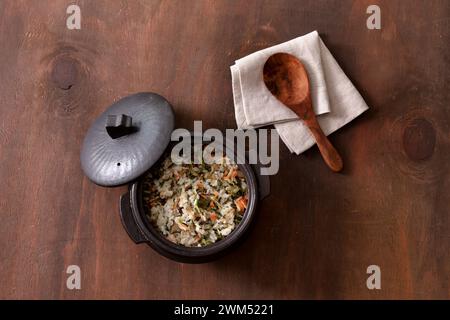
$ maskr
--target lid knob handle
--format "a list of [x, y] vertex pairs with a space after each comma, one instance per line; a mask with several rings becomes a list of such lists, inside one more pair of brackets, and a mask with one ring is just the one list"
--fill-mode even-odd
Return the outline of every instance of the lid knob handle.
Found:
[[107, 132], [112, 139], [116, 139], [123, 136], [130, 134], [137, 130], [132, 125], [132, 117], [124, 114], [119, 115], [107, 115], [106, 128]]

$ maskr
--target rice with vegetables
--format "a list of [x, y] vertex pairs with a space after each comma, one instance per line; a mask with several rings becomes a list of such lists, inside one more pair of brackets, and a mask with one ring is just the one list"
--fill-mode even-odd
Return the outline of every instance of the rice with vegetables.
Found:
[[162, 165], [148, 175], [144, 181], [144, 199], [150, 221], [166, 238], [174, 243], [190, 247], [201, 247], [217, 242], [230, 234], [240, 222], [247, 206], [248, 198], [246, 180], [237, 166], [225, 156], [219, 161], [212, 164], [176, 164], [171, 161], [170, 157], [166, 158]]

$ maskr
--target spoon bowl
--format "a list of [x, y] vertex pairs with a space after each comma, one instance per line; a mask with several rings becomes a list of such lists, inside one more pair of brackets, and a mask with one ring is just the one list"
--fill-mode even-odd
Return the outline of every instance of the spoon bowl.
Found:
[[307, 99], [310, 92], [308, 75], [302, 63], [295, 57], [289, 54], [283, 53], [278, 53], [271, 56], [264, 65], [263, 73], [266, 86], [273, 95], [284, 104], [288, 106], [302, 103], [306, 99]]

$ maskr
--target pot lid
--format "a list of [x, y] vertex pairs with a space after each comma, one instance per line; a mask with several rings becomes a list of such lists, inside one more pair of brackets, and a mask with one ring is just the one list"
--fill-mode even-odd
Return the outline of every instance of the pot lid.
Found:
[[171, 106], [165, 98], [154, 93], [137, 93], [123, 98], [112, 105], [96, 119], [87, 132], [81, 151], [81, 165], [84, 172], [94, 183], [103, 186], [115, 186], [124, 184], [137, 178], [150, 168], [161, 156], [169, 143], [174, 126], [174, 116]]

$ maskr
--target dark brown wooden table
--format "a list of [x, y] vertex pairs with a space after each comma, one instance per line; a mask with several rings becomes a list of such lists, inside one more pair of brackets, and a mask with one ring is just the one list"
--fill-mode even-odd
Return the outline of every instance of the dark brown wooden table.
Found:
[[[449, 205], [450, 122], [449, 95], [450, 70], [450, 1], [200, 1], [76, 1], [81, 9], [81, 30], [67, 30], [66, 25], [66, 7], [73, 1], [18, 1], [0, 1], [0, 218], [0, 298], [48, 298], [52, 299], [105, 298], [198, 298], [233, 299], [248, 298], [360, 298], [364, 299], [399, 298], [449, 299], [450, 250]], [[192, 129], [194, 120], [203, 120], [203, 127], [235, 128], [229, 66], [237, 59], [255, 51], [318, 29], [327, 46], [371, 107], [368, 112], [330, 137], [344, 158], [345, 168], [343, 174], [334, 174], [324, 166], [316, 146], [300, 156], [292, 155], [282, 144], [280, 172], [271, 178], [272, 194], [263, 202], [254, 228], [244, 244], [217, 262], [200, 265], [179, 264], [163, 258], [145, 245], [134, 245], [122, 227], [118, 213], [118, 199], [127, 187], [105, 188], [94, 185], [82, 173], [79, 160], [80, 148], [85, 133], [91, 122], [111, 103], [128, 94], [141, 91], [152, 91], [163, 94], [175, 107], [177, 126]], [[366, 267], [379, 264], [382, 274], [382, 290], [367, 290]], [[381, 7], [382, 30], [368, 30], [366, 9], [372, 3]], [[81, 267], [81, 290], [68, 290], [66, 269], [70, 264]]]

